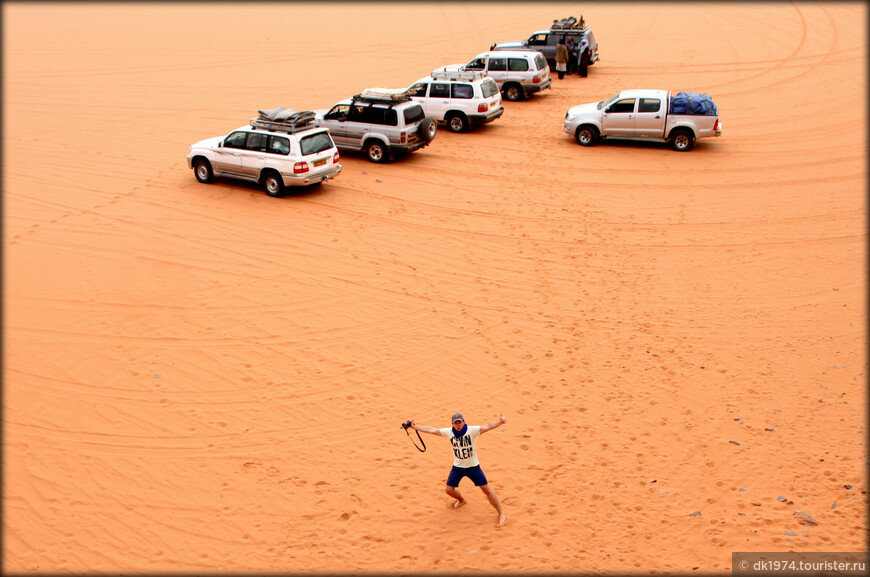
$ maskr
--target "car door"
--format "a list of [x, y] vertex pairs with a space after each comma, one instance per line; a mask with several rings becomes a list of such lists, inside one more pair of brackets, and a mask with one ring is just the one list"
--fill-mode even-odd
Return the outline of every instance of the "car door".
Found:
[[245, 147], [247, 132], [243, 131], [236, 131], [227, 136], [221, 145], [215, 151], [215, 156], [212, 168], [215, 174], [220, 174], [239, 175], [241, 171], [241, 152]]
[[622, 98], [614, 102], [605, 109], [602, 119], [602, 134], [608, 136], [633, 136], [635, 133], [635, 112], [636, 98]]
[[529, 61], [524, 58], [518, 57], [512, 57], [507, 59], [507, 71], [505, 74], [505, 80], [509, 80], [516, 81], [522, 84], [529, 84], [531, 81], [531, 77], [529, 73], [530, 68]]
[[407, 88], [411, 99], [421, 105], [426, 115], [435, 116], [434, 108], [431, 107], [428, 95], [429, 86], [429, 82], [418, 82]]
[[429, 92], [429, 99], [430, 110], [427, 110], [427, 115], [431, 115], [441, 122], [445, 119], [445, 114], [450, 106], [450, 83], [444, 82], [431, 82]]
[[370, 108], [369, 104], [354, 102], [350, 106], [346, 124], [345, 141], [347, 147], [357, 150], [360, 150], [367, 134], [371, 131]]
[[260, 172], [265, 166], [265, 157], [268, 146], [268, 135], [259, 133], [248, 133], [245, 148], [240, 151], [240, 164], [241, 168], [240, 172], [241, 176], [255, 181], [259, 176]]
[[645, 97], [639, 99], [635, 121], [635, 134], [640, 137], [661, 137], [664, 132], [664, 113], [662, 100], [659, 98], [649, 98]]
[[324, 120], [323, 124], [330, 130], [333, 140], [337, 146], [348, 146], [347, 125], [350, 105], [346, 104], [337, 104], [324, 115]]
[[507, 62], [507, 57], [495, 55], [488, 59], [486, 71], [489, 76], [494, 79], [500, 88], [509, 77]]

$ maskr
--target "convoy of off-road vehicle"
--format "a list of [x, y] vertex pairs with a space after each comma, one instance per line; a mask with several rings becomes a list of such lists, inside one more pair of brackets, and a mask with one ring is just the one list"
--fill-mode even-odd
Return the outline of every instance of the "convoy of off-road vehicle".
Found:
[[[586, 77], [590, 66], [599, 61], [598, 43], [582, 16], [555, 20], [548, 28], [537, 30], [525, 40], [496, 43], [466, 63], [442, 66], [405, 89], [369, 88], [326, 109], [305, 112], [279, 108], [259, 111], [259, 115], [226, 136], [209, 138], [192, 145], [186, 160], [199, 182], [210, 183], [218, 176], [258, 183], [269, 196], [283, 196], [287, 187], [318, 185], [340, 174], [339, 150], [363, 153], [371, 162], [388, 162], [432, 144], [439, 123], [455, 134], [498, 120], [503, 114], [502, 98], [515, 102], [552, 88], [551, 67], [556, 67], [557, 45], [565, 41], [568, 56], [567, 71]], [[667, 142], [678, 152], [692, 149], [697, 139], [723, 134], [717, 107], [708, 94], [645, 90], [624, 90], [607, 99], [570, 108], [563, 119], [563, 130], [585, 147], [607, 139], [622, 139]]]

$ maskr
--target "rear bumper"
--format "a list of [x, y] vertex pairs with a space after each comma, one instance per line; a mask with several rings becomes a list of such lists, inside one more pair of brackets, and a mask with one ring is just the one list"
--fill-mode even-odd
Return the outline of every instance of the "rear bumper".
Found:
[[300, 174], [294, 174], [282, 173], [282, 178], [284, 182], [285, 186], [301, 186], [323, 182], [327, 181], [340, 173], [342, 169], [342, 164], [333, 164], [318, 172], [312, 172]]
[[545, 81], [535, 85], [524, 86], [527, 95], [533, 94], [551, 88], [552, 79], [548, 77]]
[[496, 109], [486, 114], [474, 115], [468, 115], [469, 123], [473, 126], [477, 126], [491, 122], [499, 118], [503, 115], [504, 110], [504, 106], [500, 106]]

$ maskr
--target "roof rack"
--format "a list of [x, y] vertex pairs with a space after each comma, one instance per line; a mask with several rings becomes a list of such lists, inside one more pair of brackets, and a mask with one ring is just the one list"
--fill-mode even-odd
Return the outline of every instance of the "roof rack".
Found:
[[259, 117], [250, 119], [250, 124], [252, 128], [261, 128], [270, 131], [280, 131], [289, 133], [293, 133], [313, 127], [315, 125], [315, 113], [312, 111], [299, 111], [299, 112], [281, 107], [270, 110], [259, 110]]
[[391, 105], [411, 100], [410, 92], [406, 89], [370, 88], [363, 90], [361, 93], [353, 96], [351, 101], [383, 102]]
[[451, 69], [446, 67], [432, 71], [431, 76], [432, 79], [454, 80], [461, 80], [472, 81], [484, 78], [487, 74], [483, 71], [477, 70], [469, 70]]
[[582, 15], [581, 16], [578, 23], [576, 18], [572, 16], [558, 20], [554, 19], [550, 29], [553, 30], [582, 30], [586, 28], [585, 22]]

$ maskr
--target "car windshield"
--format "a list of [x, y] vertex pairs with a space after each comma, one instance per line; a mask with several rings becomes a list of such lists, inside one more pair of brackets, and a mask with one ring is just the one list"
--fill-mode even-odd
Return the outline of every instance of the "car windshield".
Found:
[[598, 103], [597, 108], [598, 109], [600, 110], [607, 107], [619, 97], [620, 93], [618, 93], [605, 100]]
[[302, 155], [305, 156], [318, 153], [331, 148], [334, 146], [332, 139], [327, 131], [323, 131], [305, 137], [300, 140], [300, 144]]
[[488, 98], [497, 94], [499, 91], [497, 84], [492, 78], [486, 78], [481, 85], [482, 91], [484, 98]]
[[425, 116], [423, 109], [420, 105], [416, 105], [406, 108], [403, 112], [406, 124], [409, 124], [423, 120]]

